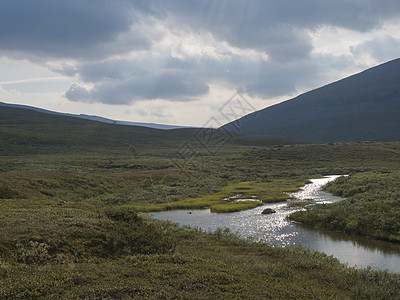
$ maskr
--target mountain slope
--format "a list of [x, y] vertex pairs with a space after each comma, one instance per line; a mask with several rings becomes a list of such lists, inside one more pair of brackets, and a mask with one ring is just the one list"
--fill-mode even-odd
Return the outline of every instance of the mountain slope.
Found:
[[226, 124], [221, 128], [234, 131], [238, 127], [240, 133], [246, 135], [266, 134], [287, 136], [324, 142], [373, 140], [378, 141], [400, 141], [400, 58], [378, 66], [304, 94], [292, 99], [264, 109], [248, 115], [231, 123]]
[[43, 146], [54, 147], [88, 146], [103, 147], [117, 147], [123, 145], [128, 145], [132, 142], [141, 143], [144, 139], [159, 138], [163, 131], [144, 127], [113, 125], [100, 122], [92, 121], [61, 115], [44, 113], [28, 109], [9, 107], [3, 107], [0, 107], [0, 145], [3, 147], [24, 146], [39, 147]]
[[176, 154], [185, 151], [182, 148], [185, 143], [191, 143], [191, 147], [197, 151], [207, 153], [209, 147], [218, 149], [226, 144], [247, 145], [264, 145], [303, 143], [308, 141], [283, 137], [265, 136], [244, 137], [237, 134], [229, 134], [225, 131], [216, 129], [212, 130], [201, 128], [186, 128], [165, 130], [136, 126], [130, 126], [114, 124], [109, 124], [102, 122], [61, 115], [44, 113], [30, 109], [0, 106], [0, 155], [9, 155], [35, 153], [73, 152], [84, 150], [98, 151], [96, 149], [129, 149], [130, 144], [140, 148], [143, 153], [157, 153], [163, 149]]
[[97, 121], [110, 124], [127, 125], [136, 126], [140, 126], [158, 129], [168, 130], [172, 129], [183, 128], [187, 128], [187, 126], [170, 125], [151, 123], [134, 122], [114, 120], [102, 117], [91, 115], [81, 114], [77, 115], [77, 114], [62, 113], [48, 110], [34, 107], [25, 105], [11, 104], [0, 102], [0, 106], [15, 108], [19, 108], [28, 109], [38, 112], [49, 114], [64, 116], [72, 117], [90, 120]]

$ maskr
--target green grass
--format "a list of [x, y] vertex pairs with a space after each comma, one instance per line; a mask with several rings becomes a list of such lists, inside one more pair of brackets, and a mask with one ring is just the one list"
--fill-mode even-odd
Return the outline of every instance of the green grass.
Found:
[[307, 201], [295, 201], [297, 202], [292, 202], [287, 205], [290, 207], [304, 207], [308, 205], [310, 203]]
[[210, 206], [210, 208], [211, 212], [220, 213], [224, 213], [235, 212], [243, 210], [245, 210], [257, 207], [263, 205], [261, 202], [255, 201], [243, 201], [239, 202], [235, 202], [227, 204], [214, 204]]
[[[254, 208], [261, 205], [264, 203], [272, 203], [285, 201], [291, 198], [286, 192], [293, 192], [298, 190], [300, 186], [304, 185], [304, 182], [293, 183], [293, 180], [288, 180], [276, 179], [269, 182], [247, 182], [231, 183], [221, 188], [219, 192], [212, 194], [203, 195], [199, 197], [192, 198], [188, 198], [178, 201], [154, 204], [150, 206], [140, 206], [136, 208], [140, 211], [147, 212], [180, 209], [195, 209], [210, 208], [212, 212], [230, 212]], [[253, 201], [235, 202], [236, 199], [256, 199], [262, 202]]]

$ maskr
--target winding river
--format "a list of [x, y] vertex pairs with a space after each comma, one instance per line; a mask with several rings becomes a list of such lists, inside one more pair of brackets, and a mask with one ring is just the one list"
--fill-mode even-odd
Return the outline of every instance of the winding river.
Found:
[[[333, 175], [318, 179], [313, 179], [299, 191], [295, 193], [289, 193], [296, 199], [284, 203], [268, 204], [249, 210], [232, 213], [221, 214], [211, 213], [209, 209], [187, 211], [187, 210], [168, 211], [153, 213], [153, 217], [162, 220], [167, 220], [207, 231], [213, 231], [220, 227], [227, 227], [232, 231], [246, 238], [253, 238], [281, 246], [294, 245], [299, 245], [331, 255], [337, 258], [342, 262], [359, 268], [370, 267], [377, 270], [386, 269], [390, 272], [400, 273], [400, 245], [386, 242], [351, 236], [343, 233], [330, 232], [310, 229], [288, 220], [285, 216], [300, 208], [289, 207], [290, 202], [302, 200], [307, 200], [312, 205], [323, 203], [331, 203], [342, 199], [321, 190], [322, 186], [339, 176]], [[261, 212], [267, 208], [272, 208], [277, 213], [262, 216]]]

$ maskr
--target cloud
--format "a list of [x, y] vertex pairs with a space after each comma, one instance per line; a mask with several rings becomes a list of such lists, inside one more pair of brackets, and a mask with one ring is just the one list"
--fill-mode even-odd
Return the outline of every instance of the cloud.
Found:
[[20, 58], [25, 56], [69, 58], [99, 58], [109, 55], [128, 51], [134, 49], [148, 49], [152, 42], [143, 30], [142, 20], [137, 8], [131, 2], [124, 0], [109, 1], [105, 0], [93, 0], [89, 1], [71, 0], [67, 1], [43, 0], [34, 1], [28, 0], [1, 0], [0, 5], [0, 53]]
[[45, 82], [60, 81], [65, 79], [65, 77], [41, 77], [37, 78], [31, 78], [27, 79], [17, 80], [1, 81], [0, 84], [1, 85], [11, 85], [25, 83]]
[[76, 66], [76, 75], [84, 82], [94, 87], [88, 88], [78, 85], [72, 85], [65, 95], [69, 100], [74, 101], [101, 102], [111, 104], [125, 104], [140, 100], [161, 98], [176, 101], [191, 101], [199, 96], [206, 95], [209, 91], [209, 84], [216, 81], [230, 85], [234, 88], [243, 85], [253, 78], [259, 66], [256, 61], [230, 53], [222, 57], [198, 56], [190, 56], [182, 58], [175, 58], [166, 53], [155, 55], [145, 55], [134, 58], [112, 59], [97, 63], [83, 63]]
[[0, 85], [0, 101], [8, 101], [6, 102], [17, 100], [15, 99], [20, 100], [21, 98], [21, 93], [14, 89], [7, 89]]
[[128, 104], [140, 100], [165, 99], [173, 101], [191, 101], [208, 94], [210, 84], [217, 83], [233, 90], [238, 89], [251, 96], [267, 98], [295, 94], [299, 89], [310, 88], [309, 82], [313, 82], [314, 88], [321, 84], [328, 83], [319, 77], [326, 78], [323, 70], [328, 69], [331, 76], [335, 76], [337, 70], [344, 70], [349, 66], [350, 58], [325, 55], [314, 56], [312, 60], [306, 60], [301, 62], [283, 63], [265, 60], [246, 54], [235, 54], [224, 51], [224, 56], [190, 56], [182, 58], [174, 58], [167, 54], [154, 56], [150, 55], [144, 55], [134, 58], [112, 59], [98, 63], [90, 62], [81, 64], [76, 66], [76, 73], [82, 81], [93, 87], [90, 88], [75, 84], [64, 94], [70, 101], [99, 102], [110, 104]]
[[293, 57], [307, 58], [312, 49], [311, 41], [304, 30], [315, 30], [323, 26], [329, 26], [340, 27], [361, 32], [366, 32], [380, 27], [386, 18], [393, 18], [400, 15], [400, 5], [398, 0], [389, 0], [384, 2], [376, 0], [363, 1], [345, 0], [332, 1], [328, 0], [305, 0], [301, 1], [295, 0], [280, 1], [270, 0], [255, 0], [251, 1], [243, 0], [193, 0], [189, 2], [184, 0], [176, 0], [166, 1], [158, 0], [157, 3], [162, 15], [168, 15], [170, 25], [175, 21], [175, 27], [184, 24], [195, 30], [204, 30], [211, 33], [218, 39], [224, 40], [233, 46], [243, 48], [251, 48], [264, 51], [273, 58], [282, 61], [282, 56], [289, 60]]
[[[117, 104], [129, 104], [140, 100], [163, 99], [182, 102], [195, 100], [208, 94], [211, 86], [217, 85], [234, 90], [238, 88], [251, 96], [265, 98], [291, 95], [315, 85], [325, 83], [341, 70], [348, 70], [354, 63], [350, 55], [320, 54], [315, 52], [314, 39], [321, 27], [344, 28], [349, 31], [364, 34], [381, 28], [387, 22], [398, 19], [400, 12], [400, 1], [396, 0], [356, 0], [288, 0], [284, 1], [268, 0], [113, 0], [93, 0], [89, 1], [73, 0], [1, 0], [0, 5], [0, 55], [21, 59], [28, 59], [44, 65], [54, 72], [71, 77], [76, 81], [64, 94], [67, 99], [77, 102]], [[351, 46], [350, 51], [355, 57], [368, 52], [380, 61], [398, 55], [399, 43], [392, 35]]]
[[91, 99], [90, 93], [88, 88], [81, 86], [80, 85], [75, 83], [76, 84], [73, 84], [65, 94], [65, 97], [70, 100], [72, 101], [81, 102], [95, 102], [95, 101]]
[[317, 28], [322, 25], [327, 25], [341, 27], [357, 31], [364, 32], [379, 27], [384, 19], [399, 16], [400, 3], [396, 0], [387, 0], [383, 3], [379, 0], [366, 0], [362, 1], [346, 0], [331, 1], [327, 0], [288, 0], [284, 1], [266, 0], [193, 0], [189, 2], [182, 0], [172, 0], [168, 1], [158, 0], [156, 2], [160, 10], [176, 19], [182, 20], [184, 24], [190, 24], [195, 28], [206, 28], [219, 35], [225, 36], [229, 39], [234, 39], [234, 36], [239, 36], [252, 43], [259, 43], [256, 33], [266, 30], [272, 30], [281, 25], [286, 25], [304, 28]]
[[264, 51], [273, 59], [280, 62], [301, 58], [308, 58], [313, 48], [311, 41], [305, 30], [318, 28], [323, 25], [336, 26], [363, 32], [379, 27], [385, 19], [398, 17], [400, 10], [400, 2], [396, 0], [387, 0], [383, 3], [377, 0], [362, 1], [346, 0], [331, 1], [325, 0], [289, 0], [285, 1], [265, 0], [172, 0], [168, 1], [160, 0], [145, 1], [141, 0], [95, 0], [89, 1], [71, 0], [67, 1], [43, 0], [1, 0], [0, 5], [0, 54], [21, 58], [32, 56], [38, 59], [43, 57], [85, 59], [102, 59], [112, 55], [127, 53], [131, 51], [152, 49], [154, 43], [163, 39], [162, 32], [156, 30], [156, 23], [161, 22], [171, 31], [186, 27], [196, 32], [204, 31], [210, 33], [218, 40], [223, 40], [235, 47]]
[[376, 61], [387, 61], [393, 59], [398, 58], [400, 53], [400, 40], [387, 35], [386, 36], [378, 37], [372, 40], [367, 41], [363, 43], [350, 47], [350, 50], [353, 55], [357, 57], [360, 57], [364, 55], [372, 56]]
[[207, 94], [209, 90], [207, 83], [202, 79], [184, 72], [174, 71], [170, 71], [163, 73], [159, 73], [149, 76], [134, 77], [123, 80], [117, 80], [102, 82], [93, 86], [92, 88], [88, 88], [74, 84], [65, 94], [66, 98], [72, 101], [93, 102], [98, 102], [110, 104], [128, 104], [137, 100], [150, 99], [170, 99], [176, 101], [188, 101], [193, 100], [193, 97]]

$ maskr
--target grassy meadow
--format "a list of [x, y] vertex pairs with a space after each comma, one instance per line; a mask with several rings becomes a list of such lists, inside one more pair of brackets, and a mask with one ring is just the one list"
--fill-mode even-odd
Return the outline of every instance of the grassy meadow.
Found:
[[[4, 122], [0, 130], [1, 157], [0, 164], [0, 299], [285, 299], [400, 299], [400, 275], [366, 269], [360, 270], [343, 265], [331, 256], [297, 247], [280, 248], [240, 238], [228, 230], [222, 228], [210, 233], [148, 218], [143, 212], [172, 209], [191, 209], [207, 207], [218, 214], [250, 208], [268, 202], [286, 201], [288, 197], [284, 192], [295, 191], [310, 179], [330, 174], [350, 174], [330, 184], [326, 190], [348, 199], [340, 203], [318, 207], [297, 214], [292, 217], [309, 225], [399, 242], [398, 182], [400, 175], [400, 143], [354, 143], [277, 145], [268, 137], [230, 138], [222, 145], [216, 143], [196, 149], [195, 156], [184, 148], [185, 140], [193, 141], [193, 131], [171, 131], [165, 140], [158, 131], [124, 128], [121, 134], [113, 125], [107, 125], [103, 131], [113, 135], [109, 140], [104, 136], [98, 139], [100, 125], [91, 123], [86, 132], [78, 129], [87, 123], [59, 123], [51, 128], [52, 120], [41, 121], [31, 116], [31, 124], [22, 126], [23, 122]], [[247, 199], [257, 199], [261, 201], [234, 202], [237, 196]], [[85, 144], [74, 139], [78, 133]]]

